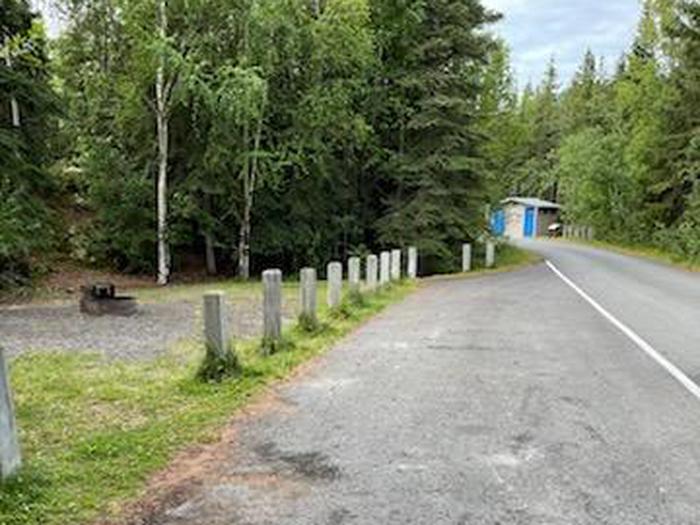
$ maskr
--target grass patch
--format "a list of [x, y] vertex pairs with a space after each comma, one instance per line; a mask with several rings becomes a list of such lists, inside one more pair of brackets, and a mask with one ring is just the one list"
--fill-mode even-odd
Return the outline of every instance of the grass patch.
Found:
[[648, 259], [694, 272], [700, 272], [700, 266], [697, 262], [655, 247], [640, 245], [630, 245], [598, 240], [593, 240], [589, 241], [581, 239], [561, 239], [562, 242], [566, 242], [574, 244], [586, 245], [607, 250], [626, 255], [644, 258]]
[[[55, 353], [25, 354], [10, 363], [24, 465], [18, 477], [0, 487], [0, 522], [4, 525], [58, 525], [87, 523], [97, 518], [117, 516], [124, 503], [138, 496], [151, 474], [167, 465], [174, 455], [185, 446], [213, 440], [234, 411], [272, 381], [284, 377], [299, 364], [323, 352], [363, 321], [409, 293], [417, 285], [404, 283], [365, 297], [364, 303], [345, 307], [347, 315], [336, 316], [322, 304], [319, 314], [319, 328], [310, 332], [298, 325], [284, 332], [286, 349], [266, 357], [260, 354], [260, 340], [238, 341], [235, 346], [240, 370], [236, 377], [222, 377], [220, 382], [202, 382], [196, 377], [205, 349], [193, 342], [180, 344], [165, 356], [147, 362], [106, 362], [98, 355]], [[202, 287], [190, 286], [177, 293], [201, 297]], [[239, 285], [215, 286], [225, 289]], [[154, 300], [169, 300], [164, 295]]]
[[486, 274], [496, 274], [511, 271], [523, 267], [539, 263], [543, 261], [543, 257], [535, 252], [518, 247], [505, 242], [497, 245], [496, 251], [495, 264], [494, 268], [485, 268], [483, 253], [478, 253], [473, 257], [472, 264], [472, 272], [438, 275], [427, 279], [453, 279], [480, 276]]
[[502, 243], [497, 246], [496, 257], [496, 267], [487, 271], [494, 272], [500, 272], [509, 271], [520, 267], [539, 263], [543, 260], [542, 256], [534, 252], [506, 243]]
[[220, 382], [225, 379], [231, 377], [235, 377], [241, 372], [241, 367], [231, 345], [221, 354], [214, 348], [207, 345], [204, 358], [197, 372], [197, 378], [202, 381], [211, 382]]

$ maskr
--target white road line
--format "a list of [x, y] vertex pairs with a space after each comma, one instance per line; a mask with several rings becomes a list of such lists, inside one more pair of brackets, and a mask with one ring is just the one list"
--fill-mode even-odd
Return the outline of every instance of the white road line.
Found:
[[547, 260], [546, 263], [551, 270], [609, 321], [621, 331], [630, 339], [642, 350], [653, 359], [682, 385], [694, 396], [700, 400], [700, 387], [675, 365], [657, 351], [641, 337], [630, 328], [616, 318], [560, 271], [554, 264]]

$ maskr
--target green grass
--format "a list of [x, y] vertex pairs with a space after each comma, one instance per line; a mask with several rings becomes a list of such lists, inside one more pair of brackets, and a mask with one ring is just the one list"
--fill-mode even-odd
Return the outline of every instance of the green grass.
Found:
[[517, 268], [538, 263], [543, 260], [542, 256], [534, 252], [513, 246], [509, 244], [502, 244], [498, 246], [496, 257], [497, 266], [487, 271], [491, 273], [510, 271]]
[[459, 273], [442, 275], [438, 275], [428, 278], [429, 280], [459, 279], [482, 276], [485, 274], [496, 274], [510, 271], [527, 266], [539, 263], [543, 261], [543, 257], [537, 253], [527, 250], [506, 243], [502, 243], [497, 246], [496, 255], [496, 267], [489, 269], [484, 267], [483, 255], [474, 257], [472, 263], [472, 271], [467, 273]]
[[297, 326], [286, 331], [285, 341], [290, 349], [264, 358], [259, 353], [260, 341], [237, 342], [236, 348], [242, 367], [241, 375], [218, 384], [205, 384], [194, 379], [205, 350], [192, 342], [180, 344], [166, 356], [147, 362], [106, 362], [97, 355], [72, 355], [64, 353], [23, 355], [11, 362], [11, 375], [25, 465], [18, 478], [4, 485], [0, 491], [0, 523], [7, 525], [57, 525], [86, 523], [98, 517], [115, 515], [126, 501], [137, 496], [151, 474], [165, 466], [175, 453], [188, 445], [213, 440], [234, 411], [270, 382], [286, 376], [295, 366], [327, 349], [363, 321], [413, 290], [417, 284], [405, 282], [368, 297], [364, 302], [344, 308], [345, 315], [339, 316], [321, 309], [322, 329], [310, 334]]
[[[326, 350], [365, 320], [410, 293], [419, 284], [403, 281], [372, 295], [349, 297], [340, 309], [329, 311], [325, 306], [325, 283], [319, 283], [319, 323], [317, 327], [295, 325], [284, 332], [284, 350], [264, 358], [260, 352], [260, 340], [237, 341], [235, 348], [241, 367], [240, 374], [220, 383], [202, 383], [195, 378], [205, 353], [203, 346], [192, 342], [183, 342], [158, 359], [138, 362], [107, 362], [99, 355], [56, 353], [25, 354], [12, 361], [10, 366], [24, 465], [18, 477], [0, 487], [0, 525], [79, 525], [103, 517], [117, 517], [124, 504], [138, 497], [150, 476], [167, 465], [176, 453], [191, 445], [216, 440], [221, 429], [236, 410], [271, 382], [287, 376], [296, 366]], [[158, 301], [190, 298], [200, 300], [204, 290], [219, 288], [235, 299], [261, 295], [260, 284], [224, 282], [144, 291], [141, 300]], [[511, 269], [539, 260], [533, 254], [510, 247], [500, 247], [498, 254], [499, 267], [492, 272]], [[285, 297], [291, 297], [299, 291], [296, 283], [284, 283]]]
[[567, 239], [562, 239], [562, 242], [567, 242], [577, 244], [587, 245], [608, 250], [622, 254], [645, 258], [684, 269], [689, 271], [700, 272], [700, 264], [683, 257], [677, 254], [673, 254], [655, 247], [638, 245], [628, 245], [597, 240]]

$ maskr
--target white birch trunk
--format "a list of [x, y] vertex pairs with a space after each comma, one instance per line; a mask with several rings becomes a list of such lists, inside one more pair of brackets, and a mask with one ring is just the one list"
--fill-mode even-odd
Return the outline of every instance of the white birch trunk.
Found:
[[[251, 222], [252, 210], [254, 202], [254, 196], [257, 180], [257, 155], [255, 155], [251, 163], [247, 160], [244, 167], [243, 180], [244, 206], [239, 234], [238, 255], [238, 275], [243, 279], [249, 279], [250, 275], [250, 252], [251, 230]], [[265, 105], [263, 105], [261, 113], [253, 141], [253, 152], [257, 154], [260, 146]], [[248, 132], [247, 125], [244, 134], [244, 143], [248, 144]]]
[[[19, 128], [21, 125], [20, 108], [17, 100], [13, 95], [10, 100], [12, 125], [16, 128]], [[9, 42], [9, 38], [5, 36], [5, 41], [4, 43], [6, 52], [5, 57], [6, 66], [10, 69], [12, 68], [12, 60], [10, 50]]]
[[[165, 63], [162, 56], [156, 74], [156, 110], [158, 153], [157, 204], [157, 246], [158, 270], [157, 283], [164, 286], [169, 282], [170, 270], [170, 261], [167, 237], [167, 176], [169, 139], [168, 135], [167, 96], [165, 82]], [[164, 41], [167, 29], [166, 0], [159, 0], [158, 7], [159, 11], [158, 24], [159, 37]]]

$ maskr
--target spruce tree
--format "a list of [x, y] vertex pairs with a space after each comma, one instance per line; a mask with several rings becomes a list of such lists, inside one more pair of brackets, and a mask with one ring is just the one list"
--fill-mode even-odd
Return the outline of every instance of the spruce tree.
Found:
[[[393, 125], [388, 126], [391, 138], [396, 139], [396, 149], [390, 152], [389, 194], [387, 214], [378, 223], [384, 245], [418, 244], [423, 254], [445, 261], [457, 243], [477, 236], [482, 231], [484, 206], [486, 202], [484, 167], [479, 148], [481, 139], [477, 129], [478, 117], [479, 73], [495, 43], [483, 30], [487, 24], [496, 20], [497, 16], [487, 10], [476, 0], [438, 0], [425, 4], [414, 12], [420, 23], [409, 23], [409, 32], [396, 35], [403, 43], [385, 48], [384, 65], [393, 76], [388, 84], [392, 94], [388, 99], [398, 106], [398, 117]], [[395, 1], [387, 0], [384, 7], [389, 8]]]
[[58, 109], [56, 98], [49, 86], [48, 61], [43, 29], [26, 0], [9, 0], [0, 5], [0, 107], [0, 288], [27, 280], [30, 274], [29, 257], [37, 250], [46, 248], [50, 240], [48, 201], [54, 188], [46, 168], [50, 157], [49, 141], [52, 129], [52, 117]]

